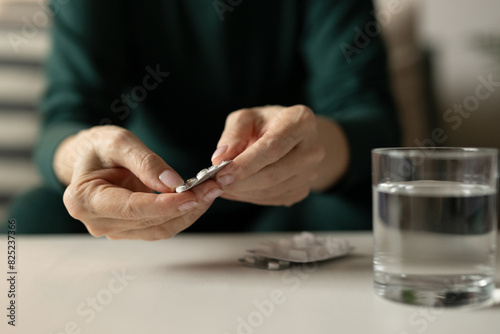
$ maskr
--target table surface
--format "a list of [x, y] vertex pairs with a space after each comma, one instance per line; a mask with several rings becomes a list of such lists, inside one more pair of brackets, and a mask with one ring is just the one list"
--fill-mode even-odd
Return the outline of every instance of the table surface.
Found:
[[[375, 296], [372, 285], [372, 238], [370, 233], [358, 233], [333, 233], [332, 235], [347, 239], [355, 248], [354, 252], [346, 257], [309, 266], [302, 266], [280, 271], [269, 271], [243, 266], [236, 260], [261, 241], [278, 239], [292, 234], [181, 234], [170, 240], [153, 242], [133, 241], [110, 241], [85, 235], [77, 236], [16, 236], [16, 328], [7, 324], [8, 282], [4, 277], [0, 284], [0, 333], [93, 333], [216, 333], [220, 334], [233, 333], [382, 333], [386, 334], [441, 333], [498, 333], [500, 326], [500, 305], [499, 290], [494, 291], [496, 302], [491, 306], [472, 309], [435, 309], [400, 304]], [[0, 258], [7, 278], [7, 242], [2, 235]]]

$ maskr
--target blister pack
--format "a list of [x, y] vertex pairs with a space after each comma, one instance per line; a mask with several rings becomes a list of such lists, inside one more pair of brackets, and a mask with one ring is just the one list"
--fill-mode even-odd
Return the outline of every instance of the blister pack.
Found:
[[330, 236], [320, 237], [308, 232], [304, 232], [294, 235], [292, 238], [282, 238], [276, 241], [270, 241], [262, 242], [253, 249], [248, 250], [248, 254], [239, 260], [243, 263], [250, 266], [272, 270], [280, 270], [288, 268], [294, 263], [302, 263], [322, 261], [344, 256], [350, 253], [354, 248], [350, 246], [347, 240]]
[[221, 162], [219, 165], [214, 165], [208, 168], [203, 169], [197, 173], [196, 177], [187, 180], [184, 185], [179, 186], [175, 189], [177, 193], [180, 193], [188, 190], [204, 182], [209, 179], [214, 179], [216, 174], [231, 162], [231, 160]]

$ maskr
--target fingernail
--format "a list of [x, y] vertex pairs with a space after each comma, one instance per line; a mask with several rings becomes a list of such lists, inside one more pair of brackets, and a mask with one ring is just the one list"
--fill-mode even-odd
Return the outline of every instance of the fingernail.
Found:
[[223, 191], [220, 189], [217, 188], [210, 191], [205, 195], [204, 200], [206, 202], [210, 202], [214, 200], [218, 197], [223, 194]]
[[228, 175], [224, 175], [218, 178], [217, 181], [222, 187], [226, 186], [234, 182], [234, 176], [230, 174], [226, 174]]
[[215, 158], [224, 153], [225, 153], [228, 147], [228, 145], [224, 145], [220, 147], [215, 150], [211, 158], [211, 160], [215, 159]]
[[171, 170], [167, 169], [160, 174], [159, 178], [161, 182], [170, 188], [173, 189], [178, 186], [183, 184], [184, 183], [181, 177]]
[[197, 206], [198, 204], [198, 203], [193, 201], [189, 201], [189, 202], [184, 203], [179, 206], [178, 209], [180, 211], [186, 211], [191, 209]]

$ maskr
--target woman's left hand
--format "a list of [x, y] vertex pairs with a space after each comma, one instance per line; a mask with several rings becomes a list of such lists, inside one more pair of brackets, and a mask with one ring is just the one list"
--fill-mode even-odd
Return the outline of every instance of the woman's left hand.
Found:
[[263, 205], [277, 205], [290, 206], [304, 199], [313, 190], [323, 190], [331, 186], [344, 174], [348, 164], [348, 143], [340, 127], [332, 119], [317, 117], [308, 106], [296, 105], [291, 107], [275, 106], [268, 106], [244, 109], [233, 112], [228, 116], [224, 130], [212, 158], [212, 163], [217, 164], [225, 160], [234, 161], [217, 174], [217, 181], [223, 186], [224, 192], [223, 198]]

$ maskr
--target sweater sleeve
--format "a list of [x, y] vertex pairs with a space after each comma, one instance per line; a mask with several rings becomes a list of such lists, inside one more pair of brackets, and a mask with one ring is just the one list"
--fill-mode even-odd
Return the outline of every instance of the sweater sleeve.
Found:
[[348, 191], [370, 178], [371, 148], [399, 145], [399, 128], [395, 110], [389, 89], [387, 69], [384, 48], [380, 35], [380, 26], [375, 22], [371, 0], [349, 1], [312, 0], [307, 2], [304, 32], [301, 48], [308, 73], [308, 79], [306, 88], [308, 105], [318, 114], [324, 115], [332, 118], [341, 126], [349, 142], [350, 162], [348, 171], [344, 177], [331, 191], [335, 192]]
[[[91, 126], [103, 124], [123, 125], [127, 117], [117, 108], [113, 108], [113, 101], [119, 98], [126, 81], [127, 65], [124, 23], [125, 15], [122, 4], [117, 0], [103, 2], [94, 0], [74, 0], [63, 5], [56, 1], [52, 1], [53, 25], [51, 29], [52, 49], [46, 63], [47, 88], [40, 105], [42, 123], [39, 141], [35, 151], [35, 159], [44, 180], [52, 188], [62, 192], [64, 188], [55, 175], [53, 168], [54, 153], [61, 142], [67, 137]], [[66, 159], [75, 159], [76, 151]]]

